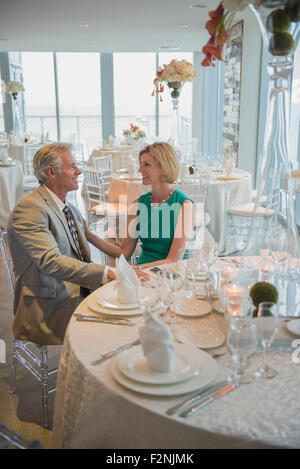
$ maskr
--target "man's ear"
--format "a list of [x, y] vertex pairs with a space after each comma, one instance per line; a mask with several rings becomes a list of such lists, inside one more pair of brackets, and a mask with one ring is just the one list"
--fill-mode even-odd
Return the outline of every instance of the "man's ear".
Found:
[[49, 178], [50, 177], [55, 175], [55, 173], [54, 168], [51, 166], [47, 166], [46, 168], [46, 172]]

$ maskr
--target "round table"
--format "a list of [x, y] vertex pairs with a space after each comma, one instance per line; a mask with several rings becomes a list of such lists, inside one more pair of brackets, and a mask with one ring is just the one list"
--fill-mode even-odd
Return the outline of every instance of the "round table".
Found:
[[[55, 401], [53, 440], [53, 448], [117, 448], [121, 449], [156, 448], [265, 448], [279, 447], [300, 448], [300, 402], [298, 398], [300, 382], [299, 365], [291, 359], [291, 345], [294, 338], [282, 324], [271, 358], [273, 367], [279, 370], [278, 376], [271, 380], [260, 380], [240, 387], [227, 395], [204, 407], [193, 416], [185, 419], [177, 415], [171, 416], [166, 415], [166, 410], [171, 406], [182, 401], [184, 396], [169, 397], [151, 396], [131, 391], [116, 382], [112, 374], [112, 367], [116, 358], [111, 359], [94, 367], [90, 364], [104, 352], [136, 339], [138, 335], [138, 325], [134, 327], [77, 321], [73, 315], [67, 330], [61, 355]], [[200, 318], [186, 319], [177, 327], [196, 329], [201, 323], [226, 331], [223, 315], [213, 312]], [[228, 376], [230, 359], [226, 354], [216, 359], [218, 367], [218, 378]], [[75, 312], [86, 313], [90, 311], [87, 305], [88, 297], [79, 306]], [[253, 360], [254, 366], [259, 367], [263, 361], [262, 355], [256, 355]]]
[[6, 228], [9, 215], [15, 206], [17, 202], [23, 195], [23, 172], [22, 163], [19, 161], [14, 161], [10, 160], [7, 162], [0, 162], [0, 225], [2, 228]]

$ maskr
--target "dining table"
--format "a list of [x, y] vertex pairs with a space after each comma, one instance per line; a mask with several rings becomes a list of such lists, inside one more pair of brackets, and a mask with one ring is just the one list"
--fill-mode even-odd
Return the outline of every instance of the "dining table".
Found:
[[[224, 257], [217, 260], [211, 271], [208, 279], [199, 283], [206, 285], [208, 296], [199, 298], [188, 298], [180, 292], [176, 300], [176, 322], [170, 326], [177, 355], [190, 364], [189, 372], [194, 373], [193, 365], [198, 369], [195, 375], [176, 376], [170, 379], [169, 375], [143, 374], [144, 360], [141, 345], [137, 345], [95, 365], [91, 364], [104, 353], [136, 340], [144, 320], [143, 309], [134, 313], [103, 312], [103, 299], [111, 298], [116, 282], [104, 285], [92, 293], [78, 306], [68, 325], [61, 354], [55, 400], [53, 431], [53, 449], [60, 449], [182, 449], [215, 449], [300, 448], [300, 402], [299, 398], [300, 374], [299, 344], [300, 326], [296, 329], [288, 326], [293, 323], [282, 316], [270, 356], [271, 365], [279, 371], [274, 379], [253, 378], [249, 384], [243, 384], [188, 416], [167, 412], [170, 408], [180, 403], [196, 390], [203, 392], [209, 386], [223, 379], [227, 380], [233, 374], [233, 362], [226, 348], [227, 323], [224, 309], [215, 279], [235, 266], [238, 260]], [[259, 369], [263, 364], [263, 351], [258, 347], [256, 353], [250, 357], [249, 370]], [[126, 325], [114, 323], [117, 317], [129, 320], [135, 324]], [[87, 315], [108, 321], [80, 320], [80, 315]]]
[[8, 220], [9, 215], [15, 206], [17, 202], [23, 195], [23, 172], [22, 163], [19, 161], [15, 161], [9, 158], [4, 161], [0, 161], [0, 227], [6, 228]]

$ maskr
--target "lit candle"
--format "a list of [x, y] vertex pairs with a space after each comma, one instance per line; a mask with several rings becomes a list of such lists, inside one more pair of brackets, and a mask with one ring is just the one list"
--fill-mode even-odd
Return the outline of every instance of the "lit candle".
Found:
[[231, 284], [233, 285], [229, 285], [225, 288], [225, 292], [227, 296], [232, 297], [239, 297], [243, 295], [244, 291], [244, 287], [240, 286], [241, 285]]
[[227, 267], [223, 269], [222, 269], [221, 273], [221, 277], [225, 279], [230, 280], [236, 273], [236, 271], [237, 269], [233, 267]]

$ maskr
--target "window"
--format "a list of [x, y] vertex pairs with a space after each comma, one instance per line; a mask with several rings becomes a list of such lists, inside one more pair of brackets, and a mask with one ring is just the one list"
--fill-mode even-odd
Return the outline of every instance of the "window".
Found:
[[24, 94], [26, 121], [26, 132], [31, 136], [39, 139], [47, 136], [52, 140], [57, 140], [57, 131], [56, 114], [53, 57], [52, 53], [27, 53], [22, 53], [23, 75], [23, 82], [25, 90]]
[[131, 123], [138, 125], [143, 130], [146, 132], [147, 137], [155, 136], [155, 99], [151, 95], [153, 88], [153, 81], [156, 71], [156, 53], [113, 53], [114, 65], [114, 91], [115, 113], [115, 133], [117, 137], [122, 137], [123, 130], [129, 128]]
[[57, 66], [58, 88], [60, 118], [61, 136], [61, 141], [65, 141], [73, 143], [87, 143], [89, 147], [98, 146], [102, 139], [101, 110], [101, 92], [100, 69], [100, 53], [57, 53]]

